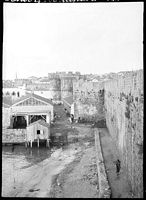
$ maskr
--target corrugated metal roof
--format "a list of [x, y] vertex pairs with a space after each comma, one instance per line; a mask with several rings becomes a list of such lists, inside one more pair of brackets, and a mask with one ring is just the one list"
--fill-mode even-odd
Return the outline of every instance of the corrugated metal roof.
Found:
[[53, 107], [53, 105], [52, 101], [48, 99], [41, 96], [37, 95], [33, 93], [29, 93], [31, 94], [26, 94], [28, 95], [23, 96], [20, 98], [14, 101], [12, 105], [14, 105], [24, 100], [29, 98], [33, 98], [33, 97], [37, 99], [45, 102], [52, 105]]
[[50, 127], [50, 125], [43, 120], [39, 119], [41, 120], [38, 120], [28, 125], [28, 126], [32, 126], [36, 124], [39, 124], [46, 127]]

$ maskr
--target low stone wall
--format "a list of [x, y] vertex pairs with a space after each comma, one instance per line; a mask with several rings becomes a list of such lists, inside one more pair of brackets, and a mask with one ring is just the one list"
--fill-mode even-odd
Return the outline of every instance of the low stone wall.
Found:
[[103, 158], [102, 154], [100, 140], [99, 135], [99, 131], [96, 127], [94, 130], [95, 137], [95, 141], [96, 155], [97, 168], [98, 174], [99, 190], [99, 198], [110, 198], [111, 194], [111, 190], [109, 186], [108, 180], [107, 179], [107, 175], [105, 171], [104, 161]]
[[3, 128], [2, 133], [2, 142], [3, 144], [8, 143], [24, 143], [26, 138], [26, 129], [7, 129]]

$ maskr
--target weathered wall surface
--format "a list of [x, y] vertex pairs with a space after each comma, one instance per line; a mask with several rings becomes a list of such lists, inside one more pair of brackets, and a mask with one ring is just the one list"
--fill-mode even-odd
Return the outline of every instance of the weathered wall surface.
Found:
[[73, 92], [74, 106], [75, 118], [79, 118], [77, 117], [83, 118], [88, 121], [97, 121], [104, 118], [104, 92], [102, 83], [100, 84], [96, 82], [89, 82], [82, 80], [77, 81], [79, 82], [74, 82], [73, 87]]
[[61, 76], [63, 77], [51, 77], [47, 83], [39, 83], [35, 84], [33, 83], [31, 84], [27, 84], [26, 89], [31, 91], [32, 90], [36, 92], [34, 93], [38, 93], [41, 96], [43, 96], [47, 98], [50, 98], [54, 100], [60, 100], [64, 98], [72, 95], [73, 93], [73, 81], [76, 80], [74, 77], [66, 77]]
[[142, 197], [143, 191], [143, 71], [141, 70], [136, 72], [132, 72], [124, 78], [120, 78], [117, 80], [111, 80], [104, 83], [105, 95], [105, 108], [106, 124], [113, 139], [117, 145], [119, 155], [121, 155], [122, 164], [126, 167], [128, 178], [131, 184], [133, 192], [136, 197]]
[[61, 97], [62, 99], [67, 97], [73, 95], [73, 78], [69, 77], [62, 77], [61, 80]]
[[10, 108], [4, 108], [3, 106], [2, 111], [2, 126], [5, 127], [9, 127], [10, 125]]
[[33, 90], [34, 92], [35, 93], [40, 95], [41, 96], [52, 99], [57, 100], [61, 100], [61, 82], [60, 78], [54, 77], [55, 78], [50, 78], [48, 82], [46, 83], [31, 84], [27, 84], [26, 89], [29, 90]]
[[26, 138], [26, 129], [4, 129], [3, 127], [2, 136], [2, 143], [21, 143], [25, 142]]
[[54, 79], [50, 79], [49, 85], [50, 87], [49, 88], [51, 89], [49, 89], [52, 95], [53, 100], [61, 100], [61, 82], [60, 78], [52, 78]]

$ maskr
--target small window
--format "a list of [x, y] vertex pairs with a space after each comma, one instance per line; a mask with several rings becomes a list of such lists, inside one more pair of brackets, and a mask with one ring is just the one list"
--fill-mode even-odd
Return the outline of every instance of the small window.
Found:
[[18, 91], [17, 94], [18, 98], [20, 95]]
[[37, 135], [41, 134], [40, 133], [40, 130], [37, 130]]

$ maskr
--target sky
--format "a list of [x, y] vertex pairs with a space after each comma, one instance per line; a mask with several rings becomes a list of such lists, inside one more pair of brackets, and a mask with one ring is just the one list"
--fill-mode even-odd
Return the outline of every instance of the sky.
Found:
[[26, 78], [31, 76], [35, 76], [39, 77], [48, 75], [48, 73], [59, 71], [79, 71], [83, 74], [102, 74], [112, 72], [135, 70], [143, 68], [143, 2], [122, 2], [120, 3], [48, 3], [38, 3], [32, 4], [18, 3], [4, 3], [4, 13], [3, 18], [4, 22], [3, 37], [3, 79], [14, 79], [16, 76], [16, 72], [18, 78]]

